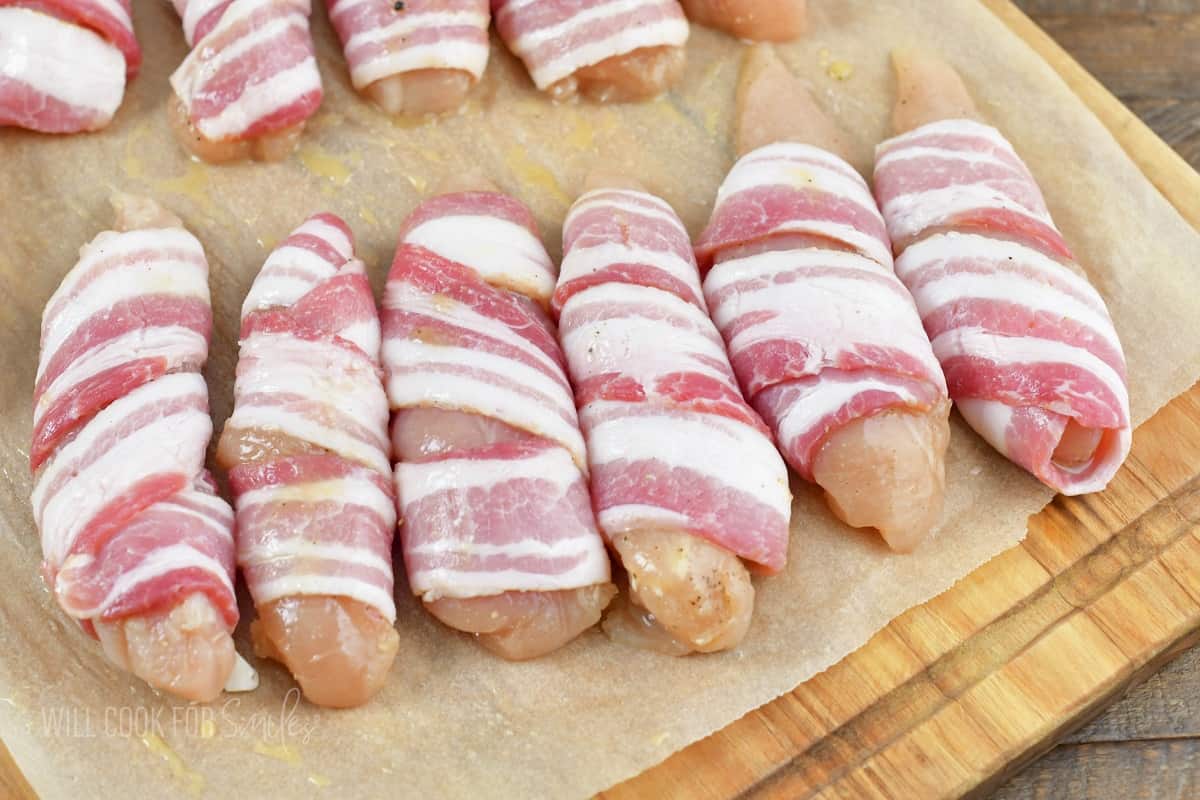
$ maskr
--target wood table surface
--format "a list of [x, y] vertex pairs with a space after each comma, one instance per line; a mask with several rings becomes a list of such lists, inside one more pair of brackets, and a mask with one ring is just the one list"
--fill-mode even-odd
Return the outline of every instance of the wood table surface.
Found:
[[[1200, 649], [1186, 652], [1118, 703], [994, 793], [993, 800], [1013, 800], [1061, 798], [1101, 800], [1200, 798]], [[1200, 171], [1200, 0], [1017, 0], [1017, 4], [1185, 159]]]

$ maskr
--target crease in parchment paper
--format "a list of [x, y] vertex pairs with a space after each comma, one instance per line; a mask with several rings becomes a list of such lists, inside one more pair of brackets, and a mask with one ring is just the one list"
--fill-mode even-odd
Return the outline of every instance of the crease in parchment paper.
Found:
[[[1051, 493], [991, 451], [956, 419], [949, 458], [946, 520], [935, 538], [911, 556], [892, 556], [873, 537], [835, 524], [812, 488], [798, 483], [789, 568], [783, 575], [758, 582], [757, 618], [741, 649], [730, 654], [674, 660], [613, 645], [593, 631], [552, 657], [526, 664], [503, 663], [417, 609], [400, 580], [400, 653], [386, 687], [366, 708], [332, 713], [298, 703], [283, 669], [261, 662], [262, 687], [203, 708], [164, 699], [105, 663], [97, 647], [57, 610], [38, 576], [39, 546], [28, 504], [30, 408], [41, 308], [86, 241], [112, 223], [106, 195], [117, 189], [150, 194], [180, 215], [207, 247], [216, 321], [208, 374], [217, 429], [230, 410], [237, 310], [268, 250], [313, 211], [331, 210], [348, 220], [379, 292], [402, 218], [445, 177], [470, 164], [531, 205], [552, 253], [558, 255], [562, 216], [591, 168], [630, 172], [671, 202], [695, 235], [704, 224], [715, 192], [731, 161], [731, 114], [742, 44], [694, 27], [686, 79], [664, 99], [633, 106], [552, 105], [534, 92], [519, 65], [496, 45], [486, 77], [463, 112], [433, 124], [394, 124], [352, 94], [339, 48], [319, 7], [313, 19], [327, 95], [296, 156], [282, 164], [207, 168], [188, 161], [171, 139], [166, 121], [167, 77], [185, 54], [177, 20], [166, 3], [140, 0], [134, 10], [147, 61], [111, 128], [97, 135], [58, 138], [0, 131], [0, 321], [2, 325], [0, 410], [0, 720], [3, 738], [34, 788], [49, 798], [79, 791], [115, 798], [176, 789], [184, 796], [282, 797], [324, 790], [338, 797], [582, 797], [626, 778], [779, 695], [856, 649], [891, 618], [939, 593], [1024, 537], [1028, 516], [1046, 505]], [[934, 47], [960, 69], [986, 115], [1008, 135], [1038, 177], [1056, 219], [1108, 303], [1127, 350], [1135, 420], [1144, 419], [1200, 376], [1200, 238], [1155, 191], [1101, 125], [1045, 64], [981, 6], [969, 0], [813, 3], [812, 34], [781, 52], [851, 135], [854, 164], [869, 175], [874, 144], [886, 136], [892, 93], [887, 51], [898, 46]], [[243, 622], [238, 645], [249, 656]]]

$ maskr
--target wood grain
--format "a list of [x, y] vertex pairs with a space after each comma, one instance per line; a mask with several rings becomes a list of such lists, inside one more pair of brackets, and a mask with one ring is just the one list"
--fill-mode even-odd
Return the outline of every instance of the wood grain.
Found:
[[1200, 165], [1200, 45], [1200, 1], [1188, 0], [1173, 2], [1074, 2], [1022, 0], [1019, 4], [1071, 55], [1194, 166]]
[[0, 798], [7, 800], [37, 800], [37, 796], [29, 785], [4, 744], [0, 741]]
[[1185, 653], [1109, 709], [1099, 718], [1067, 738], [1065, 743], [1113, 743], [1167, 739], [1200, 738], [1200, 649], [1192, 649]]
[[1200, 743], [1193, 739], [1115, 743], [1075, 744], [1060, 746], [993, 796], [993, 800], [1052, 800], [1067, 797], [1077, 800], [1109, 800], [1113, 798], [1138, 798], [1142, 800], [1175, 800], [1200, 796]]

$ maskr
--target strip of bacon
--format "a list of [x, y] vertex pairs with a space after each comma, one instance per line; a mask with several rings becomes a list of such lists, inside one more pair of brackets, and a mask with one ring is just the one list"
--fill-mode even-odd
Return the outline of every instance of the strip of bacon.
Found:
[[408, 0], [401, 4], [388, 0], [330, 0], [328, 4], [331, 21], [341, 40], [354, 87], [371, 97], [390, 113], [418, 113], [446, 111], [458, 106], [465, 97], [465, 92], [482, 77], [489, 57], [488, 29], [490, 16], [487, 0]]
[[682, 75], [683, 51], [690, 29], [677, 0], [492, 0], [492, 9], [498, 31], [511, 51], [523, 61], [537, 87], [557, 98], [564, 98], [581, 91], [601, 100], [633, 100], [652, 96], [664, 90]]
[[380, 326], [364, 265], [354, 257], [351, 233], [341, 218], [321, 213], [305, 221], [268, 258], [243, 304], [240, 351], [235, 384], [235, 408], [222, 434], [217, 456], [229, 473], [238, 521], [238, 560], [260, 617], [252, 629], [258, 653], [283, 661], [296, 676], [310, 702], [342, 708], [364, 702], [381, 686], [397, 650], [391, 548], [396, 519], [387, 431], [388, 409], [379, 367]]
[[128, 15], [127, 0], [100, 3], [93, 0], [75, 5], [60, 2], [31, 4], [0, 0], [0, 126], [11, 125], [47, 133], [70, 133], [99, 130], [110, 122], [123, 98], [126, 83], [136, 72], [141, 57]]
[[393, 420], [402, 544], [411, 589], [446, 623], [479, 634], [484, 645], [509, 658], [530, 658], [556, 648], [595, 623], [609, 598], [609, 564], [588, 499], [584, 447], [561, 352], [542, 306], [553, 287], [554, 269], [536, 236], [531, 215], [522, 205], [495, 192], [461, 192], [436, 198], [420, 206], [405, 224], [385, 292], [383, 359]]
[[192, 50], [170, 79], [175, 96], [171, 110], [173, 124], [184, 145], [205, 160], [220, 161], [249, 157], [265, 160], [279, 160], [291, 152], [302, 125], [320, 106], [322, 91], [309, 24], [310, 0], [172, 0], [183, 21], [185, 35]]
[[233, 589], [233, 512], [216, 494], [203, 462], [211, 432], [207, 388], [199, 372], [206, 359], [211, 322], [205, 257], [199, 242], [151, 202], [122, 197], [114, 201], [131, 230], [102, 233], [81, 251], [81, 259], [64, 279], [44, 310], [30, 464], [36, 475], [32, 501], [45, 559], [43, 572], [62, 608], [103, 640], [107, 654], [152, 684], [191, 699], [208, 700], [218, 695], [235, 665], [230, 634], [239, 617]]
[[[876, 190], [898, 253], [897, 272], [913, 294], [958, 408], [969, 424], [1002, 453], [1062, 494], [1097, 492], [1110, 481], [1130, 449], [1131, 432], [1125, 362], [1120, 342], [1101, 297], [1082, 275], [1052, 219], [1032, 174], [997, 129], [968, 119], [931, 122], [879, 145], [876, 166]], [[1081, 455], [1068, 452], [1072, 441], [1085, 442]]]

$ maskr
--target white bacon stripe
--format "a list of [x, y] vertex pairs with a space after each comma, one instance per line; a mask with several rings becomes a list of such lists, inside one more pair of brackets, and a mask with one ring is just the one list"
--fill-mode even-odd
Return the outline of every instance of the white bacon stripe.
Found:
[[120, 23], [126, 30], [133, 30], [132, 20], [127, 10], [116, 0], [91, 0], [91, 2], [102, 9], [106, 14], [110, 15]]
[[[147, 228], [119, 233], [110, 229], [92, 239], [79, 254], [79, 260], [66, 275], [50, 297], [42, 314], [43, 340], [59, 325], [58, 318], [65, 313], [84, 291], [79, 286], [92, 280], [91, 273], [99, 269], [127, 270], [135, 266], [151, 266], [158, 260], [166, 258], [175, 259], [180, 254], [186, 254], [191, 265], [181, 264], [180, 270], [192, 265], [208, 276], [208, 262], [204, 258], [204, 249], [193, 235], [181, 228]], [[170, 278], [169, 283], [173, 285], [177, 279], [186, 286], [187, 276]], [[209, 293], [205, 283], [205, 297]], [[43, 353], [43, 360], [47, 360], [47, 354]]]
[[[486, 489], [496, 484], [499, 478], [506, 480], [534, 479], [548, 483], [561, 494], [578, 480], [579, 472], [570, 455], [562, 448], [552, 447], [532, 457], [503, 460], [502, 472], [498, 472], [498, 460], [466, 457], [441, 459], [427, 463], [400, 462], [396, 466], [396, 479], [398, 502], [400, 508], [416, 503], [429, 496], [444, 491], [467, 492], [473, 489]], [[458, 547], [456, 540], [444, 540], [443, 543], [448, 550]], [[434, 552], [432, 544], [417, 548], [417, 552]]]
[[[375, 583], [358, 577], [353, 578], [333, 575], [291, 573], [275, 579], [256, 584], [255, 601], [261, 605], [286, 597], [306, 595], [324, 595], [348, 597], [378, 610], [390, 624], [396, 620], [394, 599], [391, 593], [383, 589]], [[386, 580], [392, 581], [390, 563], [386, 568]], [[385, 577], [380, 575], [381, 583]]]
[[189, 47], [195, 46], [195, 28], [204, 17], [223, 2], [223, 0], [173, 0], [174, 5], [182, 20], [185, 34], [185, 40]]
[[1034, 221], [1053, 227], [1054, 223], [1049, 214], [1039, 209], [1028, 208], [1007, 195], [990, 186], [982, 184], [959, 184], [944, 188], [901, 195], [886, 200], [883, 205], [883, 212], [889, 224], [889, 232], [893, 239], [900, 241], [911, 238], [930, 228], [947, 223], [961, 212], [974, 209], [991, 209], [1011, 211]]
[[990, 275], [968, 274], [952, 274], [927, 283], [913, 293], [923, 317], [937, 313], [941, 308], [968, 300], [983, 300], [1018, 305], [1032, 312], [1040, 312], [1084, 325], [1120, 353], [1121, 346], [1107, 314], [1099, 313], [1089, 306], [1064, 293], [1042, 283], [1013, 274], [1003, 274], [998, 272]]
[[126, 64], [121, 51], [91, 30], [30, 9], [8, 7], [0, 9], [0, 76], [28, 86], [34, 91], [76, 108], [92, 111], [99, 118], [94, 127], [100, 127], [113, 117], [122, 100], [125, 87]]
[[[948, 331], [935, 338], [932, 343], [935, 354], [942, 361], [958, 356], [974, 356], [987, 359], [999, 365], [1020, 366], [1053, 363], [1071, 365], [1094, 375], [1112, 392], [1123, 408], [1128, 408], [1128, 390], [1120, 376], [1109, 365], [1086, 350], [1058, 341], [1029, 337], [1016, 337], [993, 334], [977, 328], [964, 327]], [[1060, 393], [1100, 402], [1101, 398], [1094, 398], [1073, 392], [1068, 386], [1060, 386]], [[1072, 410], [1068, 407], [1057, 407], [1053, 405], [1047, 409], [1062, 414], [1071, 416]]]
[[304, 482], [286, 485], [271, 485], [246, 492], [238, 497], [238, 512], [243, 514], [258, 506], [295, 504], [312, 505], [324, 502], [335, 502], [341, 505], [361, 506], [384, 519], [394, 519], [395, 510], [390, 500], [373, 482], [354, 477]]
[[1019, 158], [1010, 142], [994, 127], [974, 120], [966, 119], [947, 119], [930, 123], [894, 137], [882, 143], [879, 147], [880, 156], [887, 155], [896, 150], [919, 146], [919, 141], [942, 136], [950, 136], [972, 138], [983, 140], [988, 147], [1001, 151], [1019, 162]]
[[552, 574], [517, 570], [456, 570], [442, 567], [410, 573], [409, 581], [412, 592], [428, 603], [443, 598], [465, 599], [492, 596], [510, 591], [523, 592], [546, 592], [580, 588], [606, 582], [609, 578], [608, 558], [599, 545], [595, 554], [569, 570]]
[[[465, 598], [492, 595], [507, 591], [551, 591], [575, 588], [608, 581], [610, 576], [608, 558], [601, 540], [591, 529], [578, 535], [563, 537], [549, 543], [527, 538], [504, 542], [478, 542], [467, 536], [453, 535], [413, 546], [405, 554], [410, 557], [453, 554], [469, 562], [490, 557], [553, 559], [579, 557], [580, 563], [565, 572], [550, 573], [538, 571], [433, 568], [410, 571], [409, 578], [413, 592], [427, 601], [443, 597]], [[486, 489], [500, 482], [534, 480], [548, 505], [554, 502], [580, 481], [580, 474], [569, 453], [558, 447], [551, 447], [534, 456], [511, 459], [452, 458], [420, 463], [399, 463], [396, 468], [398, 506], [402, 511], [427, 498], [446, 491], [462, 494], [474, 489]]]
[[372, 59], [351, 70], [351, 77], [356, 89], [362, 89], [384, 78], [408, 72], [429, 69], [461, 70], [470, 74], [477, 81], [486, 69], [489, 52], [488, 48], [477, 43], [459, 40], [448, 40], [421, 46], [408, 46], [389, 52], [385, 57]]
[[[864, 179], [843, 159], [819, 148], [794, 142], [779, 142], [759, 148], [739, 159], [721, 185], [713, 215], [715, 221], [720, 215], [724, 204], [733, 200], [741, 193], [758, 188], [777, 186], [784, 189], [809, 190], [825, 194], [833, 201], [849, 203], [883, 227], [884, 220]], [[884, 267], [891, 268], [893, 259], [889, 244], [847, 222], [828, 221], [796, 216], [777, 225], [769, 234], [798, 233], [822, 236], [849, 244]]]
[[[423, 364], [452, 365], [477, 370], [481, 376], [492, 375], [504, 377], [545, 397], [547, 414], [557, 418], [561, 416], [552, 412], [570, 408], [570, 396], [562, 385], [543, 372], [524, 363], [485, 351], [431, 344], [410, 339], [388, 339], [383, 346], [384, 359], [393, 364], [414, 365], [415, 371], [405, 373], [406, 377], [400, 380], [409, 380], [415, 372], [419, 373]], [[475, 392], [459, 399], [473, 408], [472, 400]], [[487, 385], [485, 391], [498, 391]], [[532, 403], [528, 398], [521, 402]]]
[[1031, 269], [1041, 276], [1043, 284], [1050, 288], [1065, 284], [1071, 295], [1059, 288], [1058, 292], [1077, 301], [1086, 303], [1093, 312], [1107, 316], [1107, 310], [1103, 300], [1093, 286], [1079, 274], [1037, 250], [1017, 242], [993, 238], [975, 233], [948, 232], [930, 236], [908, 247], [896, 262], [896, 271], [901, 280], [914, 287], [921, 282], [926, 271], [956, 260], [988, 265], [1005, 275], [1012, 274], [1010, 268]]
[[[373, 365], [361, 356], [328, 341], [303, 339], [287, 334], [257, 334], [241, 343], [241, 363], [254, 366], [239, 368], [235, 389], [236, 400], [234, 413], [227, 424], [237, 429], [279, 431], [319, 446], [386, 475], [390, 469], [386, 448], [387, 403]], [[374, 436], [374, 441], [364, 440], [308, 414], [294, 412], [272, 401], [271, 397], [281, 393], [294, 394], [367, 428]], [[256, 395], [266, 398], [263, 405], [253, 405], [249, 398]]]
[[968, 398], [955, 400], [955, 406], [968, 424], [1002, 455], [1009, 457], [1007, 435], [1012, 423], [1014, 407], [999, 401]]
[[[209, 140], [216, 141], [234, 137], [243, 132], [260, 119], [285, 107], [320, 82], [315, 59], [311, 57], [291, 68], [277, 73], [266, 80], [253, 84], [240, 97], [237, 102], [227, 106], [218, 115], [196, 119], [194, 124]], [[171, 85], [175, 86], [173, 75]]]
[[[471, 27], [483, 32], [489, 27], [490, 15], [486, 12], [459, 10], [418, 12], [399, 15], [388, 25], [372, 29], [354, 31], [343, 43], [351, 71], [352, 83], [360, 90], [385, 77], [420, 69], [448, 69], [466, 71], [476, 80], [482, 77], [490, 53], [485, 43], [447, 37], [420, 46], [403, 41], [406, 37], [423, 30], [457, 27]], [[378, 55], [361, 55], [356, 51], [367, 46], [390, 41], [400, 42]], [[336, 23], [346, 10], [360, 3], [343, 1], [334, 7], [331, 17]]]
[[[528, 396], [496, 385], [488, 379], [492, 372], [480, 372], [477, 376], [467, 377], [430, 372], [422, 373], [417, 369], [391, 376], [386, 383], [389, 400], [393, 409], [432, 407], [461, 410], [497, 419], [518, 428], [562, 444], [576, 459], [578, 465], [585, 465], [583, 437], [571, 420], [558, 413], [556, 408], [536, 403]], [[392, 347], [400, 342], [386, 339], [383, 346], [384, 362], [390, 362], [395, 356]]]
[[[683, 47], [687, 40], [690, 28], [676, 5], [672, 14], [673, 0], [669, 3], [658, 0], [609, 0], [594, 5], [557, 24], [524, 32], [508, 43], [511, 49], [523, 59], [537, 87], [543, 90], [584, 67], [646, 47], [667, 46]], [[557, 58], [531, 62], [532, 50], [554, 40], [566, 39], [578, 32], [607, 20], [621, 17], [651, 6], [664, 8], [664, 18], [652, 24], [624, 28], [605, 38], [591, 40], [562, 52]], [[511, 3], [499, 12], [506, 17], [520, 14], [524, 3]]]
[[605, 534], [610, 539], [622, 533], [641, 530], [664, 529], [664, 530], [681, 529], [685, 530], [691, 525], [691, 521], [686, 515], [653, 505], [631, 503], [609, 507], [599, 511], [597, 516], [598, 524]]
[[754, 151], [736, 164], [718, 190], [717, 205], [740, 192], [760, 187], [777, 185], [800, 189], [811, 189], [852, 201], [877, 217], [878, 210], [865, 182], [860, 176], [851, 177], [839, 166], [814, 164], [808, 155], [817, 148], [792, 143], [779, 143]]
[[[699, 309], [672, 294], [648, 287], [624, 283], [609, 283], [593, 287], [573, 297], [568, 303], [561, 318], [560, 339], [576, 384], [596, 375], [616, 373], [632, 378], [644, 386], [653, 386], [658, 378], [667, 374], [685, 371], [706, 375], [728, 385], [733, 392], [737, 392], [730, 369], [716, 367], [701, 358], [719, 364], [728, 364], [727, 355], [719, 339], [710, 338], [701, 332], [707, 330], [717, 335], [709, 318]], [[574, 325], [571, 321], [592, 305], [629, 308], [628, 315], [620, 317], [611, 316], [598, 322]], [[636, 314], [637, 310], [648, 306], [660, 308], [676, 320], [681, 318], [689, 324], [687, 328], [678, 327], [669, 319], [653, 319]]]
[[493, 338], [521, 351], [536, 361], [542, 363], [550, 373], [560, 372], [560, 367], [553, 359], [526, 339], [515, 333], [504, 323], [478, 313], [469, 307], [445, 297], [431, 297], [404, 281], [389, 281], [385, 289], [384, 309], [398, 309], [427, 316]]
[[703, 297], [695, 264], [670, 251], [646, 249], [614, 242], [605, 243], [588, 247], [573, 247], [566, 255], [562, 264], [560, 283], [565, 283], [597, 272], [615, 264], [638, 264], [657, 268], [686, 284], [694, 293], [698, 301]]
[[757, 430], [735, 420], [717, 415], [681, 415], [665, 410], [660, 413], [623, 415], [622, 411], [639, 405], [602, 401], [587, 404], [581, 411], [581, 420], [588, 431], [589, 455], [592, 464], [598, 466], [621, 460], [665, 462], [670, 465], [694, 470], [728, 487], [745, 492], [771, 507], [785, 510], [790, 508], [791, 496], [776, 452], [768, 439]]
[[[43, 553], [51, 564], [61, 564], [81, 531], [105, 505], [143, 477], [164, 473], [198, 475], [203, 468], [205, 446], [211, 434], [212, 423], [205, 411], [195, 408], [158, 418], [132, 436], [121, 439], [90, 465], [76, 474], [79, 459], [95, 446], [98, 440], [143, 408], [154, 407], [178, 398], [188, 398], [206, 403], [207, 390], [202, 377], [195, 373], [176, 373], [142, 386], [104, 408], [71, 440], [62, 445], [55, 456], [43, 470], [34, 487], [32, 501], [42, 538]], [[68, 475], [60, 489], [48, 497], [45, 492]]]
[[[568, 215], [568, 220], [577, 218], [590, 211], [601, 208], [607, 212], [617, 212], [640, 216], [670, 224], [679, 227], [680, 223], [670, 206], [663, 200], [645, 192], [621, 189], [603, 188], [589, 191], [583, 195], [573, 204]], [[648, 208], [643, 204], [648, 204], [653, 207]], [[564, 228], [568, 227], [569, 222], [564, 224]]]
[[373, 356], [380, 352], [381, 342], [381, 330], [377, 319], [363, 320], [341, 329], [338, 333], [339, 338], [354, 344], [365, 353]]
[[883, 154], [876, 162], [876, 170], [892, 166], [896, 163], [911, 159], [950, 161], [971, 164], [983, 164], [1013, 170], [1013, 164], [987, 153], [923, 146], [918, 145], [894, 149]]
[[[911, 300], [894, 275], [882, 273], [877, 264], [856, 254], [810, 248], [801, 250], [771, 251], [720, 263], [710, 274], [705, 285], [712, 299], [726, 287], [743, 280], [764, 277], [802, 267], [826, 267], [839, 270], [838, 275], [815, 277], [739, 292], [711, 308], [717, 327], [725, 330], [744, 315], [760, 311], [774, 312], [776, 317], [744, 328], [727, 340], [730, 351], [735, 353], [762, 341], [803, 339], [809, 346], [814, 361], [806, 366], [806, 374], [817, 375], [837, 353], [868, 345], [899, 349], [925, 361], [930, 374], [940, 373], [929, 353], [929, 345]], [[888, 277], [896, 286], [886, 287], [873, 279], [863, 279], [863, 274]]]
[[[942, 169], [953, 169], [975, 163], [999, 163], [1010, 173], [1008, 181], [1022, 184], [1032, 192], [1033, 206], [1026, 206], [997, 185], [995, 179], [973, 183], [968, 180], [943, 188], [883, 198], [882, 209], [892, 239], [899, 241], [914, 238], [927, 229], [945, 223], [958, 214], [975, 209], [1008, 210], [1053, 228], [1054, 224], [1031, 175], [1005, 137], [995, 128], [970, 120], [945, 120], [921, 127], [883, 143], [878, 147], [876, 171], [903, 169], [906, 162], [946, 161]], [[990, 152], [982, 152], [961, 146], [934, 146], [920, 143], [941, 136], [963, 137], [979, 140], [981, 147], [1003, 153], [1008, 160], [998, 158]]]
[[[151, 295], [169, 295], [175, 299], [192, 298], [209, 303], [207, 271], [202, 261], [184, 261], [168, 258], [153, 258], [125, 264], [98, 277], [89, 285], [88, 291], [64, 306], [46, 326], [42, 343], [43, 353], [55, 353], [78, 328], [97, 314], [112, 308], [119, 303]], [[45, 362], [39, 367], [44, 370]]]
[[139, 359], [163, 358], [171, 370], [184, 365], [198, 366], [206, 359], [208, 344], [203, 336], [187, 328], [176, 326], [136, 329], [115, 338], [105, 339], [94, 347], [82, 353], [53, 381], [49, 384], [35, 406], [34, 421], [36, 426], [62, 395], [87, 380], [103, 372]]
[[545, 302], [553, 292], [555, 284], [555, 270], [541, 242], [525, 227], [498, 217], [479, 215], [448, 215], [429, 220], [417, 226], [404, 237], [404, 242], [423, 247], [447, 259], [474, 269], [487, 282], [513, 288], [530, 297]]
[[[297, 245], [284, 244], [272, 251], [260, 271], [243, 303], [241, 314], [243, 318], [252, 311], [277, 306], [291, 306], [320, 283], [333, 276], [341, 265], [331, 263], [313, 251]], [[293, 232], [290, 236], [309, 235], [327, 242], [342, 256], [342, 263], [353, 258], [353, 248], [344, 231], [317, 219], [309, 219]]]

